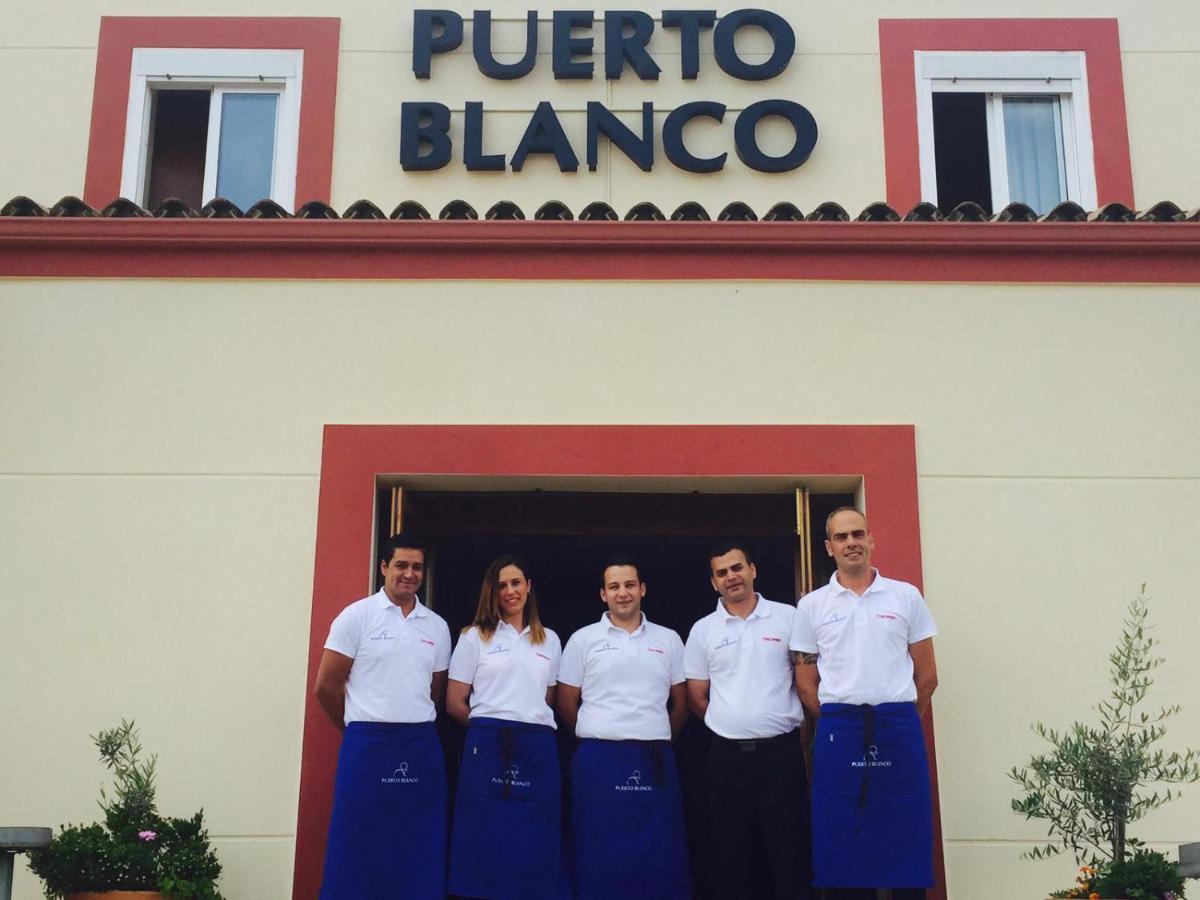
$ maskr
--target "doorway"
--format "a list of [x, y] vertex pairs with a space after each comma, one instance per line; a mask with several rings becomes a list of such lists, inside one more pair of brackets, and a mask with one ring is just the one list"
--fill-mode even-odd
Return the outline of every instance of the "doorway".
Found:
[[[756, 588], [768, 598], [791, 604], [801, 591], [826, 582], [833, 569], [823, 549], [825, 515], [834, 508], [855, 502], [850, 492], [812, 494], [802, 489], [761, 493], [573, 491], [549, 490], [417, 490], [391, 485], [377, 489], [376, 543], [401, 530], [421, 537], [430, 547], [424, 599], [446, 619], [454, 637], [472, 621], [487, 563], [502, 553], [518, 553], [527, 560], [545, 625], [555, 630], [564, 645], [576, 630], [597, 620], [605, 609], [598, 595], [604, 561], [618, 553], [635, 558], [648, 591], [643, 606], [648, 619], [675, 630], [685, 642], [693, 624], [715, 608], [716, 597], [709, 580], [708, 551], [716, 541], [733, 536], [748, 542], [758, 573]], [[703, 789], [709, 732], [698, 719], [690, 718], [675, 747], [680, 770], [695, 898], [704, 900], [713, 881], [709, 867], [718, 856], [710, 847]], [[465, 731], [448, 721], [441, 726], [452, 790]], [[575, 741], [560, 727], [558, 744], [565, 771]], [[750, 864], [747, 871], [766, 872], [766, 866]], [[564, 818], [570, 801], [568, 788], [565, 792]]]

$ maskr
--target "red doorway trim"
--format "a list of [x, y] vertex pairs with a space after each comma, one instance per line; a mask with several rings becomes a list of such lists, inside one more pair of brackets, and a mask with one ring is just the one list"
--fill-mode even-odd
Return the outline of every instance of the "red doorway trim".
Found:
[[1098, 203], [1121, 202], [1133, 209], [1134, 199], [1117, 19], [1075, 19], [882, 19], [878, 22], [883, 105], [885, 165], [888, 202], [893, 208], [906, 210], [921, 201], [914, 51], [1085, 51]]
[[467, 280], [471, 279], [564, 280], [757, 279], [1001, 283], [1200, 283], [1200, 227], [1192, 223], [1085, 223], [659, 222], [199, 220], [88, 218], [0, 218], [0, 276], [50, 277]]
[[[693, 477], [861, 475], [879, 548], [875, 556], [888, 575], [922, 585], [914, 428], [910, 426], [428, 426], [328, 426], [324, 430], [293, 892], [294, 900], [309, 900], [319, 892], [339, 735], [311, 697], [316, 670], [331, 620], [348, 603], [368, 593], [377, 474], [458, 474], [480, 476], [524, 476]], [[932, 720], [926, 720], [926, 736], [934, 774], [936, 898], [946, 898]]]
[[101, 21], [84, 192], [84, 200], [99, 209], [119, 197], [131, 74], [133, 48], [299, 49], [304, 51], [296, 189], [296, 205], [315, 199], [328, 202], [330, 195], [340, 18], [255, 17], [103, 17]]

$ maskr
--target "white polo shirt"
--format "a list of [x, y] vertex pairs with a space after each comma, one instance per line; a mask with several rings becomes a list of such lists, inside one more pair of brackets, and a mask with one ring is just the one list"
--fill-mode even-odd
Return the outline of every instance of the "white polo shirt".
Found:
[[803, 711], [795, 691], [788, 644], [791, 634], [795, 607], [770, 601], [757, 593], [757, 604], [753, 612], [744, 620], [727, 612], [722, 601], [718, 600], [716, 610], [695, 623], [685, 646], [684, 665], [686, 678], [710, 681], [709, 702], [704, 723], [716, 734], [729, 739], [767, 738], [792, 731], [803, 722]]
[[483, 641], [474, 625], [462, 634], [450, 660], [449, 679], [473, 685], [470, 700], [470, 716], [494, 718], [556, 727], [552, 711], [546, 702], [546, 690], [557, 683], [557, 675], [561, 654], [561, 643], [554, 631], [545, 628], [545, 641], [539, 645], [532, 645], [528, 626], [519, 634], [511, 625], [501, 620], [490, 641]]
[[583, 627], [572, 635], [564, 649], [558, 676], [559, 682], [581, 688], [582, 698], [576, 728], [577, 737], [610, 740], [670, 740], [671, 734], [667, 704], [670, 686], [684, 682], [682, 639], [673, 630], [651, 623], [643, 613], [641, 624], [631, 633], [613, 624], [605, 611], [599, 622]]
[[818, 699], [822, 703], [878, 704], [892, 702], [912, 702], [918, 699], [908, 646], [935, 635], [938, 631], [922, 595], [913, 585], [881, 576], [876, 570], [874, 581], [861, 597], [841, 585], [835, 573], [828, 584], [804, 596], [798, 603], [790, 644], [791, 650], [820, 654], [817, 663], [819, 681]]
[[356, 721], [406, 723], [433, 722], [437, 712], [430, 696], [432, 673], [447, 670], [450, 658], [450, 634], [445, 620], [417, 601], [408, 617], [381, 591], [349, 605], [334, 620], [324, 647], [354, 660], [345, 689], [344, 721], [348, 724]]

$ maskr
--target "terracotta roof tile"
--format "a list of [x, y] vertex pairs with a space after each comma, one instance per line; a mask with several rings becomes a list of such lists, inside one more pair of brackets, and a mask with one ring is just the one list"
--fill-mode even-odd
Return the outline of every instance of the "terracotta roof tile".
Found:
[[[0, 208], [0, 217], [15, 218], [29, 217], [190, 218], [305, 219], [310, 220], [363, 219], [426, 220], [433, 218], [423, 204], [409, 199], [398, 204], [388, 216], [370, 200], [362, 199], [350, 204], [341, 215], [327, 203], [314, 200], [301, 205], [294, 216], [273, 200], [262, 199], [243, 212], [234, 202], [216, 197], [198, 211], [177, 198], [166, 198], [151, 211], [119, 197], [98, 211], [76, 196], [65, 196], [48, 210], [27, 196], [15, 196]], [[1118, 202], [1108, 203], [1089, 213], [1073, 201], [1063, 201], [1041, 217], [1025, 203], [1013, 202], [992, 216], [980, 205], [967, 200], [945, 215], [935, 206], [923, 201], [903, 214], [879, 200], [866, 206], [853, 221], [872, 223], [911, 222], [964, 222], [1021, 223], [1052, 222], [1141, 223], [1200, 222], [1200, 208], [1186, 213], [1170, 201], [1159, 202], [1139, 213]], [[713, 218], [701, 203], [691, 200], [680, 204], [668, 218], [656, 204], [646, 201], [633, 205], [623, 217], [606, 202], [598, 201], [587, 204], [577, 215], [579, 221], [709, 221]], [[761, 216], [762, 221], [850, 222], [852, 218], [842, 206], [831, 201], [820, 204], [806, 216], [794, 204], [780, 200]], [[749, 204], [734, 200], [714, 218], [724, 222], [754, 222], [761, 218]], [[486, 210], [485, 220], [524, 220], [527, 213], [514, 201], [499, 201]], [[541, 205], [533, 216], [535, 220], [571, 221], [577, 217], [562, 201], [552, 200]], [[445, 220], [477, 220], [480, 216], [466, 200], [456, 199], [446, 204], [436, 217]]]

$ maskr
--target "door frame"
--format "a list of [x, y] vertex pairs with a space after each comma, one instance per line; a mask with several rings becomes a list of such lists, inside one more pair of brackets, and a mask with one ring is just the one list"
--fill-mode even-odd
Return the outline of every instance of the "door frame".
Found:
[[[922, 581], [914, 426], [904, 425], [327, 425], [324, 430], [317, 527], [293, 887], [293, 899], [311, 898], [319, 893], [339, 738], [312, 695], [315, 675], [331, 621], [347, 604], [370, 592], [377, 479], [381, 476], [458, 475], [485, 478], [598, 478], [603, 483], [637, 485], [641, 479], [686, 478], [712, 485], [749, 478], [858, 477], [878, 547], [874, 557], [883, 572], [921, 587]], [[932, 713], [924, 721], [933, 781], [935, 898], [946, 897]]]

